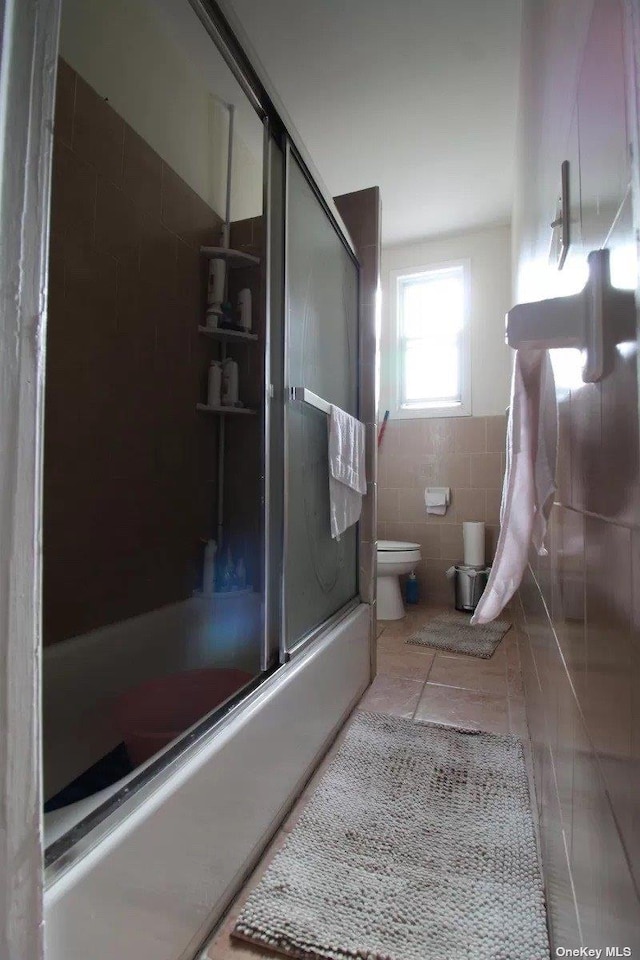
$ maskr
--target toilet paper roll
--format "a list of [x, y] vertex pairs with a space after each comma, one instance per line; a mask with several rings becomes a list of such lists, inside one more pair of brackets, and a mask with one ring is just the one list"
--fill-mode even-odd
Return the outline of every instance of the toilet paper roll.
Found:
[[484, 522], [463, 522], [463, 529], [464, 557], [464, 564], [468, 566], [481, 567], [485, 567], [485, 526]]
[[427, 514], [439, 515], [444, 516], [450, 503], [450, 488], [446, 487], [425, 487], [425, 502]]

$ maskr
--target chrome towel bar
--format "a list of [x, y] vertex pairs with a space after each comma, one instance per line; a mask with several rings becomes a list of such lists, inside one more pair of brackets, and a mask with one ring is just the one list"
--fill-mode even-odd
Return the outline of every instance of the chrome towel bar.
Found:
[[303, 402], [317, 409], [328, 416], [331, 412], [331, 405], [326, 401], [308, 389], [303, 387], [289, 387], [290, 400], [295, 400]]

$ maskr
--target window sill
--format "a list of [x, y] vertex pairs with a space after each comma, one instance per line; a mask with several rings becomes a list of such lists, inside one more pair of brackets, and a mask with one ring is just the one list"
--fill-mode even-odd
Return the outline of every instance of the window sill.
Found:
[[472, 416], [472, 412], [469, 406], [464, 403], [457, 403], [443, 406], [435, 406], [411, 408], [412, 407], [400, 407], [390, 410], [389, 416], [389, 420], [429, 419], [451, 417], [468, 417]]

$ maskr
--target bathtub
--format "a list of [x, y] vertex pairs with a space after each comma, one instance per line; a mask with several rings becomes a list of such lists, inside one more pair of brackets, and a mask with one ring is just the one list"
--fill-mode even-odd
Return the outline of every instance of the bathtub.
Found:
[[59, 875], [48, 878], [45, 893], [46, 956], [52, 960], [159, 960], [192, 960], [223, 913], [351, 709], [370, 682], [371, 609], [363, 603], [320, 636], [299, 655], [267, 678], [246, 700], [226, 716], [211, 737], [185, 751], [178, 768], [161, 773], [143, 798], [133, 797], [98, 844], [88, 848]]
[[[116, 747], [123, 740], [113, 714], [113, 702], [125, 691], [154, 677], [207, 667], [234, 668], [257, 674], [260, 668], [261, 595], [251, 592], [233, 597], [195, 597], [92, 631], [45, 648], [43, 655], [43, 748], [44, 796], [46, 801]], [[106, 790], [69, 807], [45, 815], [45, 845], [49, 844], [126, 782], [125, 777]]]

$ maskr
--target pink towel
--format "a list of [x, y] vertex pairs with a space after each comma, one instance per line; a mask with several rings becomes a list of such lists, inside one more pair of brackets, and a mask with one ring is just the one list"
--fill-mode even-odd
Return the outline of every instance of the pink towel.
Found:
[[519, 587], [528, 561], [529, 548], [531, 543], [540, 555], [547, 555], [544, 543], [548, 520], [556, 488], [555, 480], [557, 447], [557, 412], [554, 377], [548, 351], [529, 349], [516, 353], [513, 375], [507, 438], [507, 456], [500, 515], [500, 532], [494, 561], [486, 588], [471, 621], [472, 625], [487, 623], [496, 618]]

